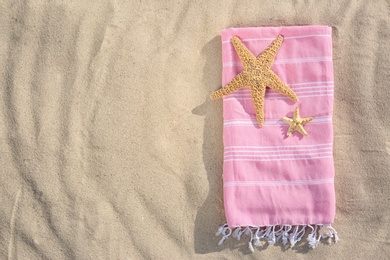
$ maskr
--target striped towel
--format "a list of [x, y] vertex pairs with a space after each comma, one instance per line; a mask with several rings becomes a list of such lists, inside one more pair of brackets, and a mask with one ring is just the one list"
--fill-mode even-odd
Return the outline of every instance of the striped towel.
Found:
[[[231, 28], [222, 31], [222, 44], [223, 70], [222, 85], [226, 85], [238, 74], [242, 71], [243, 67], [231, 41], [233, 36], [238, 36], [246, 47], [257, 57], [279, 34], [285, 38], [277, 54], [271, 69], [295, 92], [299, 99], [297, 103], [292, 102], [285, 96], [267, 87], [264, 104], [264, 126], [260, 128], [257, 124], [253, 101], [248, 87], [240, 89], [224, 97], [223, 104], [224, 129], [223, 133], [224, 153], [223, 181], [224, 185], [224, 203], [227, 223], [219, 228], [217, 235], [222, 235], [220, 244], [230, 236], [240, 239], [243, 234], [250, 235], [249, 246], [251, 251], [263, 239], [272, 244], [279, 241], [285, 244], [289, 243], [293, 246], [307, 234], [306, 238], [310, 247], [315, 248], [323, 237], [337, 241], [337, 233], [330, 224], [334, 222], [335, 210], [334, 177], [334, 166], [332, 152], [333, 142], [332, 119], [334, 82], [333, 75], [331, 28], [326, 26], [300, 26], [290, 27]], [[299, 107], [301, 116], [315, 118], [304, 126], [309, 136], [303, 136], [298, 132], [294, 132], [288, 139], [286, 135], [289, 125], [281, 120], [282, 116], [292, 117], [295, 107]]]

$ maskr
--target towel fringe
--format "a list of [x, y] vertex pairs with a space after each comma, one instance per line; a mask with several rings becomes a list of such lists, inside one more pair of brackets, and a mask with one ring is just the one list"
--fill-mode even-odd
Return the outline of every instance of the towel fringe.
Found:
[[306, 239], [310, 248], [316, 248], [322, 239], [323, 240], [328, 239], [329, 243], [333, 240], [335, 244], [339, 239], [336, 230], [329, 224], [305, 225], [284, 225], [262, 226], [253, 226], [241, 227], [241, 226], [231, 229], [227, 224], [220, 226], [215, 236], [223, 236], [217, 245], [221, 245], [230, 235], [238, 240], [240, 240], [243, 234], [251, 237], [248, 243], [250, 251], [254, 253], [254, 246], [259, 246], [261, 240], [265, 240], [270, 244], [274, 244], [281, 241], [283, 245], [287, 245], [289, 241], [292, 249], [305, 235], [306, 231], [309, 231]]

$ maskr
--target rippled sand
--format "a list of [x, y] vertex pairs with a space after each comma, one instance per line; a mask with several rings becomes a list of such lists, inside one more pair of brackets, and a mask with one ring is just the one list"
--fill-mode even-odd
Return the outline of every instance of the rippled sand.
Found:
[[[238, 259], [242, 257], [252, 259], [389, 259], [390, 187], [390, 115], [390, 24], [388, 1], [316, 1], [314, 5], [308, 1], [123, 1], [79, 1], [9, 0], [0, 3], [0, 259]], [[296, 25], [321, 24], [332, 26], [335, 75], [335, 107], [334, 114], [337, 215], [334, 227], [338, 230], [341, 241], [333, 246], [322, 245], [313, 251], [303, 246], [285, 251], [279, 245], [257, 250], [250, 257], [246, 239], [241, 244], [228, 240], [220, 248], [214, 234], [220, 224], [225, 223], [222, 196], [222, 103], [208, 99], [209, 94], [220, 87], [222, 66], [220, 31], [226, 27]]]

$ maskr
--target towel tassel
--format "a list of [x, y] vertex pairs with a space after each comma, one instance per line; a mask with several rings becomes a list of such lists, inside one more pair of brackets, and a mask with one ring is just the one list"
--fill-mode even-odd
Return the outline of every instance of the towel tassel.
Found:
[[286, 245], [290, 242], [291, 249], [304, 237], [307, 230], [309, 230], [309, 232], [306, 239], [310, 248], [315, 248], [319, 245], [320, 241], [325, 239], [332, 240], [336, 243], [339, 239], [336, 230], [329, 224], [303, 225], [294, 225], [250, 226], [245, 227], [239, 226], [231, 229], [226, 223], [225, 225], [220, 226], [215, 236], [223, 235], [218, 244], [219, 245], [223, 244], [226, 239], [231, 235], [238, 240], [240, 240], [243, 234], [251, 237], [248, 243], [248, 248], [252, 253], [254, 250], [254, 246], [259, 246], [261, 241], [264, 240], [270, 244], [274, 244], [280, 242], [284, 245]]

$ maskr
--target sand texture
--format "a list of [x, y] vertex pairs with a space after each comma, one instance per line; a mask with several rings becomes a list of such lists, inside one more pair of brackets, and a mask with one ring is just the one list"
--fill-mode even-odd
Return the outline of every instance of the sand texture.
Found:
[[[295, 1], [208, 1], [42, 0], [0, 0], [0, 259], [240, 259], [390, 259], [390, 2], [385, 0]], [[215, 231], [219, 225], [225, 223], [222, 195], [222, 101], [209, 99], [210, 94], [221, 87], [221, 30], [229, 27], [307, 25], [312, 24], [333, 26], [333, 50], [335, 77], [334, 138], [337, 208], [335, 225], [341, 239], [338, 244], [330, 246], [322, 244], [313, 251], [304, 246], [285, 250], [279, 245], [265, 247], [250, 254], [246, 240], [229, 239], [219, 248]]]

